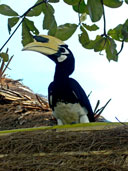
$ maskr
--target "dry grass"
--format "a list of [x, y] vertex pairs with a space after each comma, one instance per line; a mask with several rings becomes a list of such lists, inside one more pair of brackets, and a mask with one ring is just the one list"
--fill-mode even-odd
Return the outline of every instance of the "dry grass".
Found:
[[116, 128], [108, 130], [96, 131], [68, 131], [60, 132], [56, 130], [35, 131], [31, 132], [14, 133], [14, 134], [6, 136], [0, 136], [0, 171], [9, 170], [9, 171], [13, 170], [34, 171], [38, 170], [48, 171], [79, 171], [83, 170], [92, 171], [119, 171], [128, 170], [128, 158], [127, 160], [128, 154], [128, 128], [124, 126], [121, 126]]

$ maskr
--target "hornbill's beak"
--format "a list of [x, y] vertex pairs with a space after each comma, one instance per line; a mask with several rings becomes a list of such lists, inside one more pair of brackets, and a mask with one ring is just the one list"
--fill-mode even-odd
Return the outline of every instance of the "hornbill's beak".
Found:
[[22, 50], [24, 50], [35, 51], [43, 54], [47, 56], [52, 56], [50, 55], [57, 54], [59, 52], [59, 48], [61, 45], [65, 45], [66, 44], [62, 41], [54, 37], [46, 35], [38, 35], [40, 36], [36, 36], [32, 37], [34, 38], [34, 41], [26, 45]]

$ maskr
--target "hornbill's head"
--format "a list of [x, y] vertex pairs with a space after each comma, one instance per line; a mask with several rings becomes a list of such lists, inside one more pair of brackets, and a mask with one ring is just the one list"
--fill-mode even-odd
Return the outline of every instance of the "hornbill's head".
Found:
[[68, 45], [67, 45], [62, 41], [57, 38], [51, 36], [45, 35], [38, 35], [40, 36], [35, 36], [33, 37], [34, 41], [26, 45], [23, 49], [24, 50], [35, 51], [40, 53], [43, 54], [48, 57], [56, 63], [56, 68], [62, 68], [68, 71], [68, 75], [70, 75], [74, 70], [75, 61], [72, 52], [69, 50]]

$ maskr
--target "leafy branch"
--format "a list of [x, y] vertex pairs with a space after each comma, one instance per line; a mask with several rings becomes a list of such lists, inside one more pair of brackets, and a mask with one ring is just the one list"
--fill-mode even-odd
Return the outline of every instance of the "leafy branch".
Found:
[[[40, 5], [43, 3], [47, 3], [48, 1], [49, 0], [44, 0], [42, 1], [38, 3], [37, 3], [31, 7], [22, 15], [17, 18], [22, 18], [22, 19], [15, 29], [12, 33], [7, 40], [0, 49], [0, 52], [3, 50], [3, 49], [7, 44], [16, 32], [22, 23], [24, 22], [25, 18], [31, 10]], [[0, 80], [1, 78], [5, 72], [9, 65], [14, 55], [9, 58], [8, 52], [8, 48], [6, 51], [6, 53], [0, 53], [0, 57], [1, 62], [2, 60], [0, 67]], [[17, 13], [12, 10], [11, 9], [11, 8], [6, 6], [12, 13], [13, 15], [17, 15]], [[17, 22], [19, 19], [15, 18]], [[10, 28], [9, 26], [9, 33], [11, 29]], [[14, 21], [14, 18], [11, 19]], [[5, 63], [5, 62], [7, 62], [6, 66]], [[14, 26], [14, 24], [11, 25]], [[10, 21], [12, 20], [7, 20]], [[15, 24], [17, 23], [16, 21]], [[5, 13], [6, 15], [6, 12]]]
[[22, 19], [13, 32], [9, 37], [7, 40], [0, 49], [0, 53], [6, 45], [15, 33], [23, 22], [27, 14], [34, 8], [38, 6], [43, 3], [47, 3], [49, 1], [47, 0], [43, 0], [43, 1], [36, 4], [29, 8], [24, 14], [19, 17], [19, 18], [23, 18]]
[[[0, 49], [1, 52], [3, 49], [15, 33], [22, 23], [22, 42], [23, 46], [33, 41], [33, 35], [38, 35], [39, 33], [38, 29], [35, 27], [34, 22], [28, 19], [28, 17], [38, 16], [42, 13], [44, 14], [43, 21], [43, 29], [48, 31], [48, 35], [50, 35], [58, 38], [64, 41], [67, 40], [74, 34], [78, 27], [80, 28], [81, 32], [81, 34], [79, 34], [79, 41], [84, 48], [89, 49], [93, 49], [95, 53], [96, 52], [101, 52], [104, 50], [106, 53], [107, 58], [109, 61], [112, 60], [116, 61], [118, 60], [118, 56], [121, 52], [123, 49], [125, 41], [126, 42], [128, 42], [128, 21], [127, 21], [123, 24], [119, 24], [116, 28], [112, 29], [110, 29], [107, 33], [106, 29], [106, 25], [105, 6], [109, 7], [110, 8], [116, 8], [121, 7], [123, 3], [124, 3], [128, 4], [127, 0], [123, 1], [117, 0], [87, 0], [86, 4], [84, 0], [63, 0], [65, 4], [72, 6], [72, 8], [78, 15], [79, 22], [77, 24], [73, 23], [66, 23], [58, 26], [54, 15], [55, 11], [51, 3], [57, 3], [60, 1], [58, 0], [37, 0], [36, 4], [29, 8], [24, 14], [20, 16], [8, 6], [6, 5], [0, 5], [0, 14], [2, 14], [8, 16], [12, 16], [14, 17], [8, 19], [8, 28], [10, 33], [12, 27], [18, 23], [19, 19], [21, 19], [20, 23], [17, 26], [13, 32], [8, 39]], [[94, 23], [98, 22], [103, 16], [103, 34], [97, 35], [96, 36], [94, 40], [91, 40], [88, 33], [89, 32], [95, 31], [99, 29], [99, 27], [95, 24]], [[116, 46], [116, 41], [120, 41], [121, 43], [121, 49], [117, 53]], [[86, 18], [87, 14], [89, 16], [93, 24], [89, 26], [86, 22]], [[43, 4], [42, 6], [40, 5]]]
[[[108, 37], [107, 33], [106, 32], [106, 20], [105, 11], [104, 7], [103, 0], [101, 0], [101, 2], [103, 6], [103, 16], [104, 30], [104, 34], [103, 32], [102, 36]], [[123, 39], [121, 44], [121, 48], [117, 54], [116, 53], [117, 58], [118, 56], [122, 51], [124, 46], [124, 39]], [[104, 47], [106, 43], [107, 42], [105, 42]]]

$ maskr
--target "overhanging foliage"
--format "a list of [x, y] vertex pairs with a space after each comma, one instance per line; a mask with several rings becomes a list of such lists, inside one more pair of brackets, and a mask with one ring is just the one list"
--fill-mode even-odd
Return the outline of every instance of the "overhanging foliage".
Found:
[[[106, 56], [109, 61], [111, 60], [118, 61], [118, 56], [120, 52], [121, 52], [123, 48], [124, 42], [128, 42], [128, 20], [125, 21], [124, 24], [120, 24], [114, 28], [110, 28], [107, 32], [106, 25], [105, 6], [112, 8], [117, 8], [121, 7], [123, 3], [128, 4], [128, 0], [122, 1], [124, 0], [86, 0], [88, 1], [82, 0], [63, 0], [63, 2], [72, 7], [73, 12], [78, 14], [78, 23], [65, 23], [61, 25], [58, 25], [56, 20], [55, 15], [54, 3], [60, 3], [60, 0], [36, 0], [38, 1], [21, 16], [9, 6], [5, 4], [0, 5], [0, 14], [8, 16], [8, 29], [10, 36], [6, 43], [2, 47], [0, 50], [1, 52], [3, 48], [8, 42], [12, 36], [21, 24], [22, 28], [22, 36], [21, 41], [24, 46], [29, 43], [33, 41], [33, 36], [40, 34], [34, 23], [30, 17], [37, 17], [43, 13], [43, 21], [40, 23], [43, 23], [42, 29], [48, 31], [48, 34], [56, 37], [64, 41], [68, 39], [75, 33], [76, 29], [80, 29], [79, 37], [79, 41], [84, 48], [88, 49], [92, 49], [96, 52], [100, 52], [104, 50], [106, 52]], [[99, 35], [96, 35], [94, 40], [91, 40], [89, 36], [89, 32], [98, 30], [99, 26], [94, 23], [98, 22], [101, 18], [103, 18], [104, 32]], [[92, 25], [88, 25], [86, 21], [86, 16], [88, 15], [92, 21]], [[121, 48], [119, 52], [117, 52], [117, 41], [121, 42]], [[12, 31], [13, 27], [17, 25], [16, 30]]]

